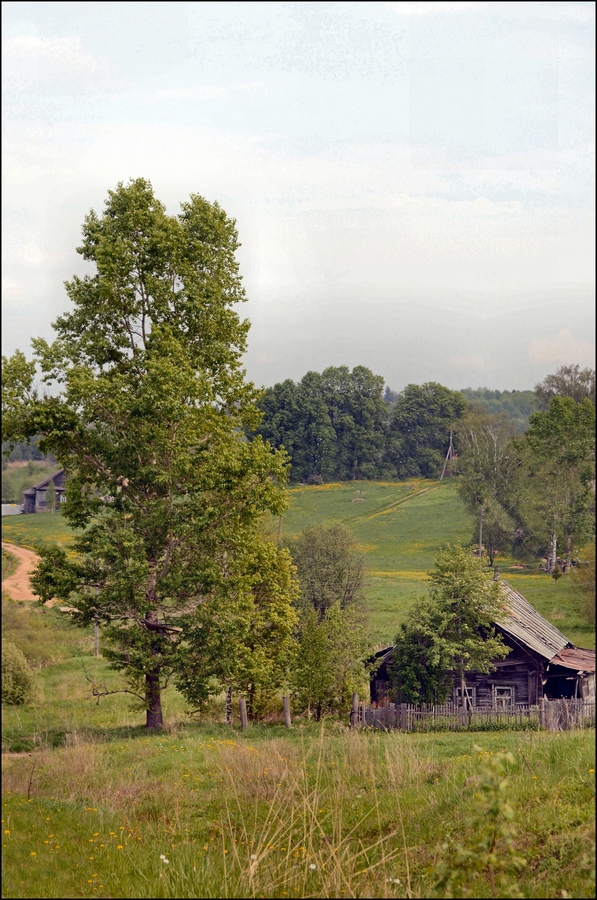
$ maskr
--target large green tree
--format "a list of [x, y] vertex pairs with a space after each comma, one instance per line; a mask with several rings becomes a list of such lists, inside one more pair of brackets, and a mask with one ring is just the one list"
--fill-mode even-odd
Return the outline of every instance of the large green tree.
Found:
[[587, 367], [582, 370], [578, 364], [563, 365], [554, 373], [549, 375], [541, 382], [535, 386], [535, 395], [542, 410], [548, 409], [551, 399], [556, 396], [568, 397], [580, 404], [587, 397], [595, 407], [595, 370]]
[[551, 566], [555, 565], [559, 541], [565, 542], [566, 567], [570, 566], [574, 540], [579, 545], [586, 543], [594, 533], [595, 483], [595, 409], [589, 397], [578, 403], [573, 398], [557, 395], [552, 397], [547, 410], [535, 413], [530, 418], [531, 425], [524, 439], [517, 443], [521, 462], [519, 475], [520, 515], [527, 528], [550, 547]]
[[430, 382], [422, 385], [409, 384], [400, 394], [392, 413], [387, 451], [388, 460], [395, 468], [396, 474], [401, 478], [420, 477], [435, 478], [440, 475], [449, 445], [449, 433], [467, 410], [467, 402], [461, 393], [453, 391], [435, 382]]
[[84, 530], [75, 542], [73, 559], [57, 548], [44, 551], [33, 585], [42, 600], [54, 595], [68, 601], [80, 625], [99, 619], [109, 640], [105, 655], [126, 675], [127, 687], [143, 704], [148, 728], [162, 726], [161, 691], [172, 677], [193, 703], [221, 681], [251, 691], [251, 656], [258, 658], [258, 639], [268, 645], [277, 670], [289, 660], [294, 619], [291, 561], [287, 551], [261, 547], [256, 525], [267, 511], [279, 516], [285, 505], [281, 485], [286, 476], [286, 458], [258, 437], [249, 441], [243, 436], [259, 426], [258, 393], [245, 379], [241, 364], [249, 323], [240, 319], [235, 306], [245, 298], [235, 254], [238, 244], [235, 224], [218, 205], [194, 194], [177, 215], [169, 215], [145, 179], [137, 179], [110, 192], [102, 215], [91, 212], [84, 221], [81, 256], [95, 267], [95, 273], [65, 284], [72, 308], [54, 323], [55, 341], [33, 340], [34, 354], [48, 392], [33, 389], [34, 367], [21, 353], [3, 362], [3, 439], [22, 440], [41, 434], [40, 449], [53, 454], [68, 474], [67, 501], [62, 510], [70, 525]]
[[342, 609], [352, 605], [361, 605], [364, 598], [364, 559], [351, 532], [339, 523], [331, 526], [312, 525], [306, 528], [293, 541], [290, 548], [294, 564], [296, 565], [300, 588], [299, 605], [304, 610], [315, 609], [321, 619], [327, 609], [337, 602]]
[[495, 624], [504, 614], [504, 603], [497, 583], [491, 580], [474, 557], [459, 545], [444, 548], [437, 557], [434, 570], [430, 573], [430, 597], [413, 610], [397, 636], [394, 653], [393, 676], [395, 685], [413, 702], [440, 702], [448, 696], [454, 674], [460, 685], [461, 705], [466, 708], [466, 673], [471, 671], [488, 672], [493, 669], [493, 661], [506, 656], [510, 650], [504, 644], [500, 634], [495, 631]]
[[379, 474], [384, 450], [388, 409], [383, 399], [383, 379], [361, 365], [351, 370], [345, 366], [327, 368], [321, 373], [310, 371], [297, 383], [287, 380], [268, 389], [260, 405], [264, 415], [258, 432], [276, 447], [284, 447], [291, 457], [293, 480], [307, 480], [310, 476], [346, 479], [374, 478]]
[[505, 549], [512, 543], [516, 526], [511, 516], [515, 501], [514, 484], [517, 458], [510, 442], [514, 431], [511, 421], [504, 415], [489, 415], [471, 405], [471, 409], [457, 424], [456, 435], [459, 453], [458, 468], [461, 476], [458, 483], [459, 492], [465, 504], [478, 518], [478, 554], [482, 555], [483, 545], [486, 549], [491, 566], [498, 551]]

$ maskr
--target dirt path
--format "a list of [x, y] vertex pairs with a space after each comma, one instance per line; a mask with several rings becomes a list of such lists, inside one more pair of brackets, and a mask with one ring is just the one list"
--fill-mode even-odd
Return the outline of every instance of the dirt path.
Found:
[[2, 581], [2, 589], [6, 591], [13, 600], [22, 601], [37, 601], [39, 598], [32, 592], [29, 581], [30, 574], [37, 564], [38, 560], [38, 556], [32, 551], [10, 543], [2, 542], [2, 547], [17, 560], [17, 567], [14, 573]]

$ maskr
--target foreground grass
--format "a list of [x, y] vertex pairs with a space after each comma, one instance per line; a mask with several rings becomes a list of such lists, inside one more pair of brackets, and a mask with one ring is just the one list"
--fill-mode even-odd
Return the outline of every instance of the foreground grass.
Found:
[[[517, 826], [516, 849], [528, 862], [517, 883], [524, 897], [594, 897], [593, 844], [594, 742], [592, 733], [425, 734], [351, 733], [339, 725], [318, 726], [306, 723], [284, 733], [279, 727], [252, 726], [246, 734], [225, 726], [190, 726], [176, 733], [94, 742], [5, 760], [3, 779], [3, 897], [376, 897], [435, 896], [433, 870], [441, 843], [451, 836], [466, 842], [476, 837], [466, 819], [477, 814], [476, 779], [491, 754], [503, 749], [514, 752], [509, 774]], [[483, 873], [468, 883], [469, 896], [491, 896], [491, 885]]]

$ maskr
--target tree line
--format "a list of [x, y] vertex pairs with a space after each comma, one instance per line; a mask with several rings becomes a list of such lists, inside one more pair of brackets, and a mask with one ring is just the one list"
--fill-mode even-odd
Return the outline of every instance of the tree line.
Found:
[[384, 379], [363, 366], [349, 367], [328, 367], [322, 373], [308, 372], [298, 383], [288, 380], [268, 388], [259, 404], [263, 417], [256, 432], [276, 448], [284, 448], [290, 458], [290, 476], [293, 481], [424, 477], [433, 478], [440, 474], [448, 445], [450, 428], [467, 410], [468, 404], [463, 395], [434, 382], [421, 385], [409, 385], [398, 395], [387, 389], [384, 396]]
[[[256, 432], [277, 448], [284, 448], [291, 460], [290, 478], [294, 481], [317, 481], [321, 480], [435, 478], [440, 476], [450, 443], [450, 434], [470, 410], [500, 416], [509, 423], [512, 434], [522, 434], [528, 429], [530, 415], [543, 407], [545, 397], [541, 391], [501, 391], [484, 388], [455, 391], [435, 382], [408, 385], [399, 393], [384, 385], [384, 379], [364, 366], [327, 367], [321, 374], [310, 370], [298, 383], [288, 379], [266, 389], [258, 406], [264, 415]], [[580, 370], [580, 376], [586, 380], [586, 370]]]

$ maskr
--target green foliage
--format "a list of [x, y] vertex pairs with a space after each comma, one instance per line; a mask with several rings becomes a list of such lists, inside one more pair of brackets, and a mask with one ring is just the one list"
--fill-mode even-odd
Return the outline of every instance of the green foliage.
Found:
[[426, 598], [416, 605], [416, 614], [411, 615], [407, 622], [402, 623], [394, 642], [393, 661], [390, 667], [390, 677], [393, 690], [398, 692], [403, 701], [417, 705], [444, 703], [451, 693], [453, 680], [451, 669], [452, 657], [443, 641], [440, 640], [436, 631], [438, 623], [437, 610]]
[[577, 404], [572, 398], [557, 395], [551, 398], [548, 410], [531, 415], [531, 426], [525, 437], [516, 443], [519, 461], [518, 482], [519, 506], [518, 513], [530, 535], [545, 546], [550, 545], [552, 565], [556, 565], [558, 544], [563, 541], [566, 546], [566, 560], [569, 567], [573, 552], [573, 541], [578, 545], [586, 542], [594, 533], [595, 408], [588, 398]]
[[594, 541], [579, 551], [577, 563], [572, 573], [572, 581], [580, 597], [580, 611], [584, 618], [593, 625], [595, 624], [596, 601], [595, 578], [596, 550]]
[[485, 757], [485, 764], [477, 780], [479, 790], [475, 796], [477, 810], [466, 822], [468, 841], [450, 839], [441, 845], [439, 857], [435, 870], [437, 881], [435, 887], [437, 896], [450, 898], [478, 896], [479, 882], [489, 880], [492, 897], [520, 898], [524, 896], [519, 887], [520, 872], [526, 867], [526, 860], [518, 854], [515, 844], [516, 830], [513, 824], [515, 813], [510, 797], [512, 790], [507, 774], [515, 762], [512, 752], [489, 754], [484, 754], [480, 747], [473, 748]]
[[[404, 688], [412, 702], [441, 702], [449, 693], [448, 671], [456, 673], [463, 687], [466, 671], [490, 672], [493, 667], [492, 660], [506, 656], [509, 651], [499, 634], [495, 632], [494, 624], [505, 611], [497, 582], [490, 581], [477, 560], [459, 545], [454, 547], [446, 546], [438, 556], [434, 570], [430, 574], [430, 600], [412, 611], [406, 626], [402, 628], [396, 639], [400, 652], [395, 651], [392, 672], [394, 684], [399, 691]], [[462, 703], [466, 702], [462, 690]]]
[[[73, 308], [54, 323], [57, 338], [51, 345], [41, 339], [33, 341], [36, 359], [52, 391], [39, 398], [31, 389], [33, 367], [18, 353], [6, 365], [4, 438], [20, 440], [41, 433], [40, 449], [53, 453], [70, 477], [63, 514], [70, 526], [87, 529], [73, 541], [74, 557], [54, 547], [45, 549], [35, 585], [44, 599], [53, 593], [75, 608], [74, 620], [87, 627], [97, 616], [106, 629], [112, 664], [126, 674], [129, 691], [146, 706], [148, 726], [161, 725], [160, 692], [193, 650], [183, 631], [196, 635], [188, 621], [206, 605], [226, 605], [226, 615], [243, 615], [248, 552], [254, 552], [257, 525], [265, 513], [281, 514], [285, 504], [281, 486], [286, 476], [286, 459], [258, 438], [248, 442], [243, 436], [259, 424], [256, 389], [245, 381], [241, 364], [249, 323], [240, 319], [234, 307], [245, 298], [234, 254], [238, 246], [235, 224], [218, 205], [193, 194], [178, 216], [169, 216], [144, 178], [110, 191], [102, 217], [91, 211], [84, 222], [81, 255], [96, 266], [96, 275], [73, 279], [66, 286]], [[274, 582], [279, 571], [273, 564], [268, 576]]]
[[[514, 486], [515, 478], [516, 457], [511, 445], [513, 430], [511, 423], [505, 416], [490, 416], [472, 409], [458, 424], [457, 439], [459, 453], [458, 468], [461, 475], [457, 486], [465, 505], [478, 516], [479, 525], [475, 534], [475, 542], [484, 545], [489, 557], [489, 565], [493, 565], [497, 551], [509, 549], [514, 541], [516, 525], [510, 513], [517, 503]], [[478, 549], [481, 556], [483, 547]]]
[[21, 705], [27, 702], [32, 697], [34, 683], [33, 674], [22, 651], [9, 640], [2, 638], [2, 703], [9, 705]]
[[435, 382], [420, 385], [409, 384], [400, 394], [392, 413], [386, 457], [399, 478], [423, 477], [428, 478], [439, 478], [449, 445], [449, 433], [458, 419], [463, 416], [467, 408], [467, 402], [461, 393], [450, 390]]
[[292, 464], [292, 480], [306, 480], [312, 477], [347, 479], [373, 478], [379, 474], [384, 445], [387, 410], [382, 396], [383, 379], [361, 365], [350, 371], [346, 366], [326, 368], [323, 373], [308, 372], [298, 384], [287, 380], [266, 390], [260, 406], [264, 414], [258, 432], [275, 447], [283, 447], [289, 453]]
[[477, 389], [466, 388], [460, 391], [472, 406], [481, 407], [485, 413], [494, 416], [501, 416], [508, 420], [513, 433], [522, 434], [527, 430], [529, 423], [529, 416], [538, 409], [537, 397], [533, 391], [521, 391], [517, 390], [507, 391], [493, 390], [482, 387]]
[[228, 686], [247, 700], [247, 710], [251, 718], [258, 717], [288, 677], [294, 658], [296, 646], [293, 634], [298, 617], [292, 602], [299, 591], [290, 557], [286, 550], [278, 551], [274, 545], [254, 537], [230, 563], [225, 583], [219, 585], [217, 593], [207, 596], [192, 615], [180, 617], [184, 632], [180, 645], [176, 681], [177, 687], [192, 706], [200, 710], [219, 684]]
[[364, 557], [358, 550], [352, 533], [343, 525], [335, 524], [330, 526], [314, 525], [304, 529], [292, 543], [291, 550], [293, 561], [296, 566], [300, 587], [300, 604], [303, 609], [316, 609], [320, 617], [336, 602], [342, 608], [355, 603], [361, 603], [363, 599], [364, 573]]
[[336, 602], [319, 616], [316, 609], [312, 608], [303, 614], [299, 646], [291, 677], [295, 708], [300, 712], [306, 711], [309, 717], [313, 714], [318, 721], [325, 714], [343, 715], [349, 711], [353, 691], [364, 695], [368, 690], [368, 675], [371, 667], [366, 665], [364, 660], [371, 652], [371, 644], [361, 611], [355, 605], [343, 608]]
[[587, 397], [595, 407], [595, 370], [589, 368], [581, 369], [578, 364], [561, 366], [554, 374], [549, 375], [541, 382], [535, 386], [535, 396], [540, 409], [547, 409], [553, 397], [557, 396], [570, 398], [581, 404]]

